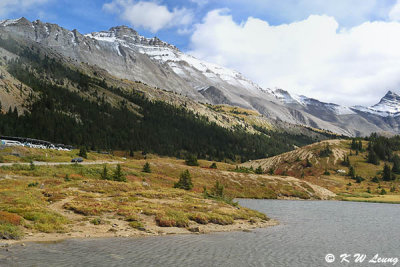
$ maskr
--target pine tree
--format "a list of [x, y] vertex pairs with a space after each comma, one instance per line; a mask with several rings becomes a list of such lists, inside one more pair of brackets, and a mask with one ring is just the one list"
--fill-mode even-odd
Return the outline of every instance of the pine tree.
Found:
[[187, 170], [186, 170], [182, 173], [181, 173], [179, 181], [176, 184], [175, 182], [174, 188], [178, 188], [186, 190], [190, 190], [193, 188], [193, 184], [191, 180], [191, 176], [189, 171]]
[[391, 181], [392, 179], [392, 175], [390, 166], [385, 163], [383, 171], [382, 178], [385, 181]]
[[350, 161], [349, 156], [346, 156], [345, 154], [343, 161], [342, 160], [342, 165], [345, 166], [349, 167], [350, 165]]
[[260, 166], [256, 168], [255, 173], [258, 174], [263, 174], [264, 172], [261, 166]]
[[30, 170], [32, 171], [36, 169], [36, 167], [33, 161], [30, 161]]
[[370, 150], [368, 156], [367, 162], [370, 163], [377, 165], [379, 165], [379, 159], [376, 153], [372, 150]]
[[147, 162], [146, 162], [143, 167], [143, 170], [142, 171], [146, 173], [151, 173], [151, 168], [149, 163]]
[[101, 174], [101, 179], [104, 180], [109, 180], [108, 172], [107, 167], [107, 165], [104, 165], [103, 170]]
[[116, 181], [125, 182], [127, 181], [125, 176], [122, 171], [121, 166], [122, 165], [118, 164], [114, 173], [113, 180]]
[[192, 155], [189, 155], [186, 159], [185, 161], [186, 165], [191, 166], [199, 166], [199, 164], [196, 156]]
[[392, 172], [397, 173], [395, 174], [400, 174], [400, 157], [397, 155], [396, 155], [392, 158], [393, 164]]
[[84, 158], [87, 159], [87, 151], [85, 146], [82, 146], [80, 149], [78, 156], [79, 154], [79, 156]]
[[352, 179], [353, 178], [356, 176], [354, 167], [352, 166], [350, 166], [349, 169], [348, 177], [349, 175]]
[[217, 165], [214, 161], [210, 166], [211, 169], [217, 169]]
[[308, 167], [306, 168], [311, 167], [312, 167], [312, 163], [310, 161], [308, 157], [306, 160], [306, 166], [304, 167]]
[[224, 186], [217, 180], [214, 187], [212, 191], [213, 196], [217, 197], [218, 198], [223, 198], [224, 196]]
[[358, 146], [355, 139], [354, 138], [352, 139], [351, 148], [353, 150], [357, 150]]

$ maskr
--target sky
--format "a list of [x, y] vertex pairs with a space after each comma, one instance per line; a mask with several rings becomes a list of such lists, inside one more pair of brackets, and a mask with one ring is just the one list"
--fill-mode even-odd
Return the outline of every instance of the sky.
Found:
[[201, 59], [236, 70], [265, 88], [282, 88], [293, 94], [304, 95], [324, 101], [347, 105], [373, 105], [389, 90], [400, 93], [400, 0], [191, 0], [19, 0], [0, 0], [0, 19], [25, 17], [32, 21], [38, 19], [47, 22], [56, 23], [70, 30], [75, 29], [83, 33], [105, 30], [118, 25], [126, 25], [130, 26], [146, 37], [156, 36]]

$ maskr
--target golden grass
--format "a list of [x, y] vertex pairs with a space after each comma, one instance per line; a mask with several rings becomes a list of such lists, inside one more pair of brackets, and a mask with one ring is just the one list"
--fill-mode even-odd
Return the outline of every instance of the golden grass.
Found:
[[381, 203], [385, 203], [400, 204], [400, 195], [367, 195], [369, 196], [359, 197], [344, 197], [341, 199], [347, 201], [366, 202]]
[[[211, 223], [223, 225], [233, 224], [237, 220], [259, 221], [268, 219], [265, 215], [249, 209], [238, 208], [222, 201], [206, 199], [202, 196], [203, 186], [211, 188], [217, 180], [225, 185], [227, 194], [231, 197], [270, 197], [273, 190], [279, 186], [258, 176], [233, 173], [228, 171], [235, 166], [230, 164], [217, 162], [217, 169], [209, 169], [212, 162], [200, 160], [200, 167], [190, 167], [185, 165], [184, 161], [170, 158], [162, 158], [153, 156], [145, 160], [129, 158], [121, 167], [127, 177], [127, 182], [118, 182], [99, 179], [104, 165], [79, 165], [37, 166], [33, 169], [28, 166], [17, 165], [0, 168], [0, 177], [6, 177], [0, 180], [0, 214], [6, 214], [7, 222], [3, 224], [4, 236], [17, 238], [24, 227], [27, 231], [48, 233], [57, 232], [70, 232], [76, 227], [82, 225], [83, 217], [93, 225], [104, 225], [108, 217], [127, 222], [131, 227], [145, 231], [148, 220], [152, 220], [160, 226], [171, 227], [188, 227], [193, 224], [206, 224]], [[190, 170], [195, 188], [191, 191], [187, 191], [173, 188], [173, 184], [177, 181], [180, 174], [185, 168]], [[150, 164], [153, 173], [143, 173], [142, 168], [147, 160]], [[290, 196], [290, 189], [286, 184], [281, 189]], [[20, 222], [14, 228], [10, 228], [11, 222]], [[109, 166], [110, 175], [115, 167]], [[263, 187], [257, 188], [263, 182]]]

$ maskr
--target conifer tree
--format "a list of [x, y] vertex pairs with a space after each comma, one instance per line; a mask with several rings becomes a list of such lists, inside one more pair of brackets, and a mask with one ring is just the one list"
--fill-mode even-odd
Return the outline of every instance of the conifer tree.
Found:
[[121, 166], [122, 165], [118, 164], [114, 173], [113, 180], [116, 181], [125, 182], [127, 181], [125, 176], [123, 172], [122, 171]]
[[146, 173], [151, 173], [151, 168], [149, 163], [147, 162], [146, 162], [143, 167], [143, 170], [142, 171]]
[[255, 171], [256, 174], [263, 174], [264, 172], [261, 166], [258, 166]]
[[176, 184], [175, 182], [174, 188], [178, 188], [186, 190], [190, 190], [193, 188], [193, 184], [191, 178], [190, 172], [187, 170], [186, 170], [182, 173], [181, 173], [179, 181]]
[[108, 172], [106, 163], [103, 168], [103, 170], [101, 174], [101, 179], [104, 180], [109, 180]]
[[392, 172], [397, 173], [395, 174], [400, 174], [400, 157], [397, 155], [396, 155], [392, 158], [393, 164]]
[[217, 169], [217, 165], [214, 161], [210, 166], [211, 169]]
[[80, 149], [78, 156], [79, 154], [79, 156], [84, 158], [87, 159], [87, 151], [85, 146], [82, 146]]
[[379, 159], [376, 153], [372, 150], [370, 150], [368, 154], [368, 157], [367, 162], [370, 163], [377, 165], [379, 165]]
[[382, 175], [382, 179], [385, 181], [390, 181], [392, 180], [392, 176], [391, 169], [389, 165], [385, 163]]
[[212, 193], [215, 197], [219, 198], [223, 198], [224, 196], [224, 186], [217, 180], [212, 191]]
[[353, 178], [356, 176], [354, 167], [352, 166], [350, 166], [349, 169], [348, 177], [349, 175], [352, 179]]

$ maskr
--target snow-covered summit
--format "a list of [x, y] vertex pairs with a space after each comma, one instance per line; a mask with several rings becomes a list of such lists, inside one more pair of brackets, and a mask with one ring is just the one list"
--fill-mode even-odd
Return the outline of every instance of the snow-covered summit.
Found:
[[11, 19], [1, 20], [0, 22], [0, 26], [6, 27], [11, 25], [15, 25], [21, 23], [26, 23], [26, 22], [30, 23], [26, 18], [22, 17], [21, 18], [15, 19]]
[[[126, 26], [112, 27], [109, 31], [95, 32], [84, 36], [95, 39], [101, 42], [106, 42], [114, 44], [115, 48], [120, 46], [148, 55], [151, 59], [167, 65], [179, 76], [185, 79], [190, 80], [196, 79], [200, 74], [208, 79], [213, 81], [217, 84], [222, 81], [231, 85], [241, 87], [251, 91], [257, 90], [261, 90], [260, 86], [246, 78], [240, 73], [236, 71], [211, 63], [200, 60], [192, 56], [182, 52], [174, 46], [162, 41], [156, 37], [152, 38], [147, 38], [140, 35], [134, 30]], [[197, 90], [203, 89], [200, 85]]]
[[282, 89], [277, 89], [273, 91], [273, 93], [277, 99], [285, 104], [295, 104], [300, 105], [306, 108], [318, 108], [323, 110], [330, 111], [337, 115], [343, 115], [356, 114], [351, 108], [344, 106], [339, 105], [332, 103], [327, 103], [311, 98], [307, 97], [303, 95], [290, 94], [289, 92]]
[[399, 116], [400, 114], [400, 96], [392, 91], [388, 91], [385, 96], [381, 99], [379, 103], [374, 105], [370, 107], [357, 106], [353, 107], [355, 109], [364, 112], [386, 117], [395, 116]]

